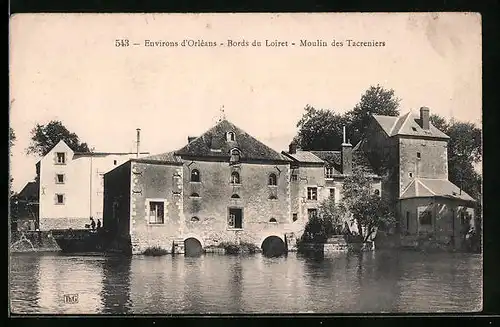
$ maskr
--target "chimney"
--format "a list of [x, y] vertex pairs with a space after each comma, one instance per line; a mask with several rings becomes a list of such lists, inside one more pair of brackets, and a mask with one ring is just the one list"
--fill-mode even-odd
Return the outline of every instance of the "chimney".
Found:
[[352, 174], [352, 145], [348, 142], [346, 142], [346, 129], [344, 125], [343, 128], [343, 140], [341, 154], [342, 174], [347, 175]]
[[292, 141], [289, 145], [289, 153], [291, 154], [295, 154], [297, 150], [297, 143], [296, 145], [295, 141]]
[[420, 110], [420, 120], [422, 129], [427, 130], [429, 129], [429, 108], [425, 107], [421, 107]]
[[137, 142], [136, 146], [137, 144], [136, 156], [138, 159], [140, 152], [140, 133], [141, 129], [139, 128], [136, 129], [137, 133], [137, 139], [136, 144]]
[[190, 143], [198, 137], [192, 136], [188, 136], [188, 145]]

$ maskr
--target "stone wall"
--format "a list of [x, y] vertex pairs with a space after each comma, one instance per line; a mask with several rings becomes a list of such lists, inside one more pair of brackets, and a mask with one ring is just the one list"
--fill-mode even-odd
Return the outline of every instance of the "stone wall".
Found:
[[44, 218], [40, 218], [40, 230], [45, 231], [49, 231], [53, 229], [65, 229], [69, 228], [76, 229], [84, 229], [86, 224], [90, 224], [89, 217], [75, 217], [59, 218], [61, 217], [54, 218], [46, 217]]
[[11, 234], [10, 243], [9, 249], [11, 253], [24, 252], [31, 252], [54, 251], [59, 251], [61, 250], [52, 236], [50, 232], [46, 231], [29, 231], [25, 232], [14, 232]]

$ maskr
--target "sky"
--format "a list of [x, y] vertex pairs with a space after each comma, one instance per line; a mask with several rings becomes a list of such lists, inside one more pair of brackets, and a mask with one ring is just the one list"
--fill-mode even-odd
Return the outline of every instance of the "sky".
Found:
[[[10, 125], [15, 131], [16, 141], [11, 151], [11, 171], [14, 191], [20, 191], [35, 175], [35, 165], [39, 158], [24, 153], [30, 142], [30, 130], [36, 125], [58, 120], [97, 151], [122, 152], [135, 152], [136, 128], [141, 128], [141, 150], [156, 154], [178, 149], [186, 144], [188, 136], [198, 136], [217, 123], [223, 105], [225, 118], [277, 151], [285, 150], [297, 131], [297, 124], [307, 104], [341, 113], [352, 109], [369, 86], [378, 84], [393, 91], [400, 100], [401, 113], [427, 106], [433, 114], [481, 125], [482, 108], [481, 75], [481, 15], [472, 13], [326, 14], [230, 14], [17, 14], [10, 18]], [[342, 42], [344, 46], [300, 47], [300, 40]], [[358, 47], [348, 46], [346, 40], [384, 42], [386, 46]], [[217, 43], [216, 47], [201, 46], [185, 47], [179, 46], [183, 39]], [[179, 42], [177, 47], [145, 47], [145, 40]], [[228, 47], [227, 41], [262, 41], [262, 47], [243, 46]], [[265, 40], [287, 42], [289, 47], [265, 47]], [[115, 47], [116, 39], [129, 40], [130, 47]]]

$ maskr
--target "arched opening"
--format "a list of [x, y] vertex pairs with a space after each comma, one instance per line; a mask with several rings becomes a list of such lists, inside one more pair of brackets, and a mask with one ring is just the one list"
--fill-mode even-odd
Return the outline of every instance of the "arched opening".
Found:
[[189, 196], [194, 197], [196, 197], [194, 198], [200, 197], [198, 193], [194, 192], [196, 193], [193, 193]]
[[234, 163], [238, 163], [240, 160], [241, 152], [237, 149], [232, 149], [230, 152], [230, 162], [234, 164]]
[[374, 192], [375, 195], [379, 196], [380, 194], [380, 192], [377, 188]]
[[277, 200], [277, 197], [274, 195], [270, 195], [269, 198], [271, 200]]
[[234, 194], [230, 197], [234, 199], [238, 199], [241, 197], [237, 194]]
[[273, 186], [277, 185], [277, 178], [276, 174], [272, 173], [269, 175], [268, 184], [269, 185]]
[[191, 237], [184, 240], [184, 246], [185, 256], [199, 256], [203, 253], [203, 249], [201, 243], [195, 238]]
[[226, 139], [227, 137], [227, 141], [235, 141], [235, 136], [234, 132], [227, 132]]
[[272, 218], [268, 221], [271, 223], [277, 223], [276, 219], [274, 218]]
[[240, 176], [238, 172], [234, 171], [233, 173], [232, 171], [231, 178], [231, 183], [234, 184], [240, 184]]
[[283, 255], [286, 253], [286, 249], [285, 244], [282, 239], [276, 236], [268, 236], [263, 242], [261, 247], [263, 255], [267, 257], [278, 257]]
[[197, 169], [193, 169], [191, 172], [191, 182], [200, 182], [201, 178], [200, 180], [200, 174], [198, 170]]
[[191, 219], [191, 222], [198, 222], [199, 220], [199, 218], [195, 216], [194, 215]]

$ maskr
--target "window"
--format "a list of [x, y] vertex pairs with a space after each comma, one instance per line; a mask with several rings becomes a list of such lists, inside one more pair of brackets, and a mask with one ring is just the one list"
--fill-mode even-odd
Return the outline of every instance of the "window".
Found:
[[308, 209], [308, 215], [309, 219], [312, 219], [317, 217], [317, 209]]
[[273, 200], [277, 200], [277, 196], [275, 195], [270, 195], [268, 199]]
[[64, 204], [65, 200], [64, 194], [56, 194], [56, 204]]
[[198, 222], [199, 220], [199, 218], [195, 216], [191, 218], [191, 221], [194, 222]]
[[276, 219], [274, 218], [272, 218], [268, 221], [271, 223], [277, 223]]
[[432, 215], [430, 210], [425, 210], [419, 214], [419, 219], [420, 225], [432, 225]]
[[270, 175], [269, 174], [268, 185], [272, 186], [276, 186], [277, 184], [277, 178], [276, 174], [272, 173]]
[[380, 192], [377, 188], [374, 192], [375, 195], [379, 196], [380, 194]]
[[419, 152], [417, 152], [417, 159], [421, 159], [421, 153]]
[[240, 154], [241, 154], [239, 150], [238, 149], [234, 149], [229, 153], [231, 154], [230, 161], [232, 163], [236, 163], [240, 161]]
[[295, 222], [298, 218], [298, 217], [297, 213], [293, 213], [292, 216], [292, 220]]
[[414, 127], [411, 127], [413, 131], [417, 131], [418, 130]]
[[117, 165], [117, 160], [115, 160], [113, 161], [114, 165]]
[[232, 172], [231, 177], [231, 183], [234, 184], [240, 184], [240, 176], [238, 172]]
[[333, 200], [334, 204], [336, 200], [335, 194], [336, 196], [335, 192], [335, 188], [330, 188], [330, 195], [329, 193], [330, 198]]
[[413, 177], [413, 173], [411, 172], [409, 172], [408, 175], [411, 179]]
[[237, 194], [233, 194], [231, 197], [231, 198], [236, 199], [240, 198], [241, 197]]
[[64, 176], [65, 178], [65, 175], [63, 174], [56, 174], [56, 183], [60, 184], [64, 184], [65, 180]]
[[409, 232], [410, 228], [410, 213], [408, 210], [406, 213], [406, 231]]
[[189, 196], [191, 197], [195, 197], [196, 198], [200, 197], [198, 193], [194, 192], [196, 193], [193, 193]]
[[298, 179], [298, 175], [296, 174], [292, 174], [291, 177], [291, 181], [297, 181]]
[[57, 152], [56, 155], [56, 159], [58, 164], [65, 164], [66, 160], [65, 162], [65, 153], [63, 152]]
[[149, 204], [149, 223], [152, 224], [163, 224], [164, 222], [164, 202], [154, 201], [150, 201]]
[[193, 169], [191, 172], [191, 182], [200, 182], [200, 174], [198, 170], [197, 169]]
[[231, 228], [242, 228], [242, 209], [238, 208], [229, 208], [228, 225]]
[[227, 132], [226, 137], [228, 142], [229, 141], [235, 141], [235, 133], [233, 132]]
[[315, 187], [308, 187], [307, 190], [307, 199], [310, 200], [317, 200], [317, 188]]
[[325, 170], [325, 178], [333, 178], [334, 172], [334, 171], [333, 167], [326, 167]]

